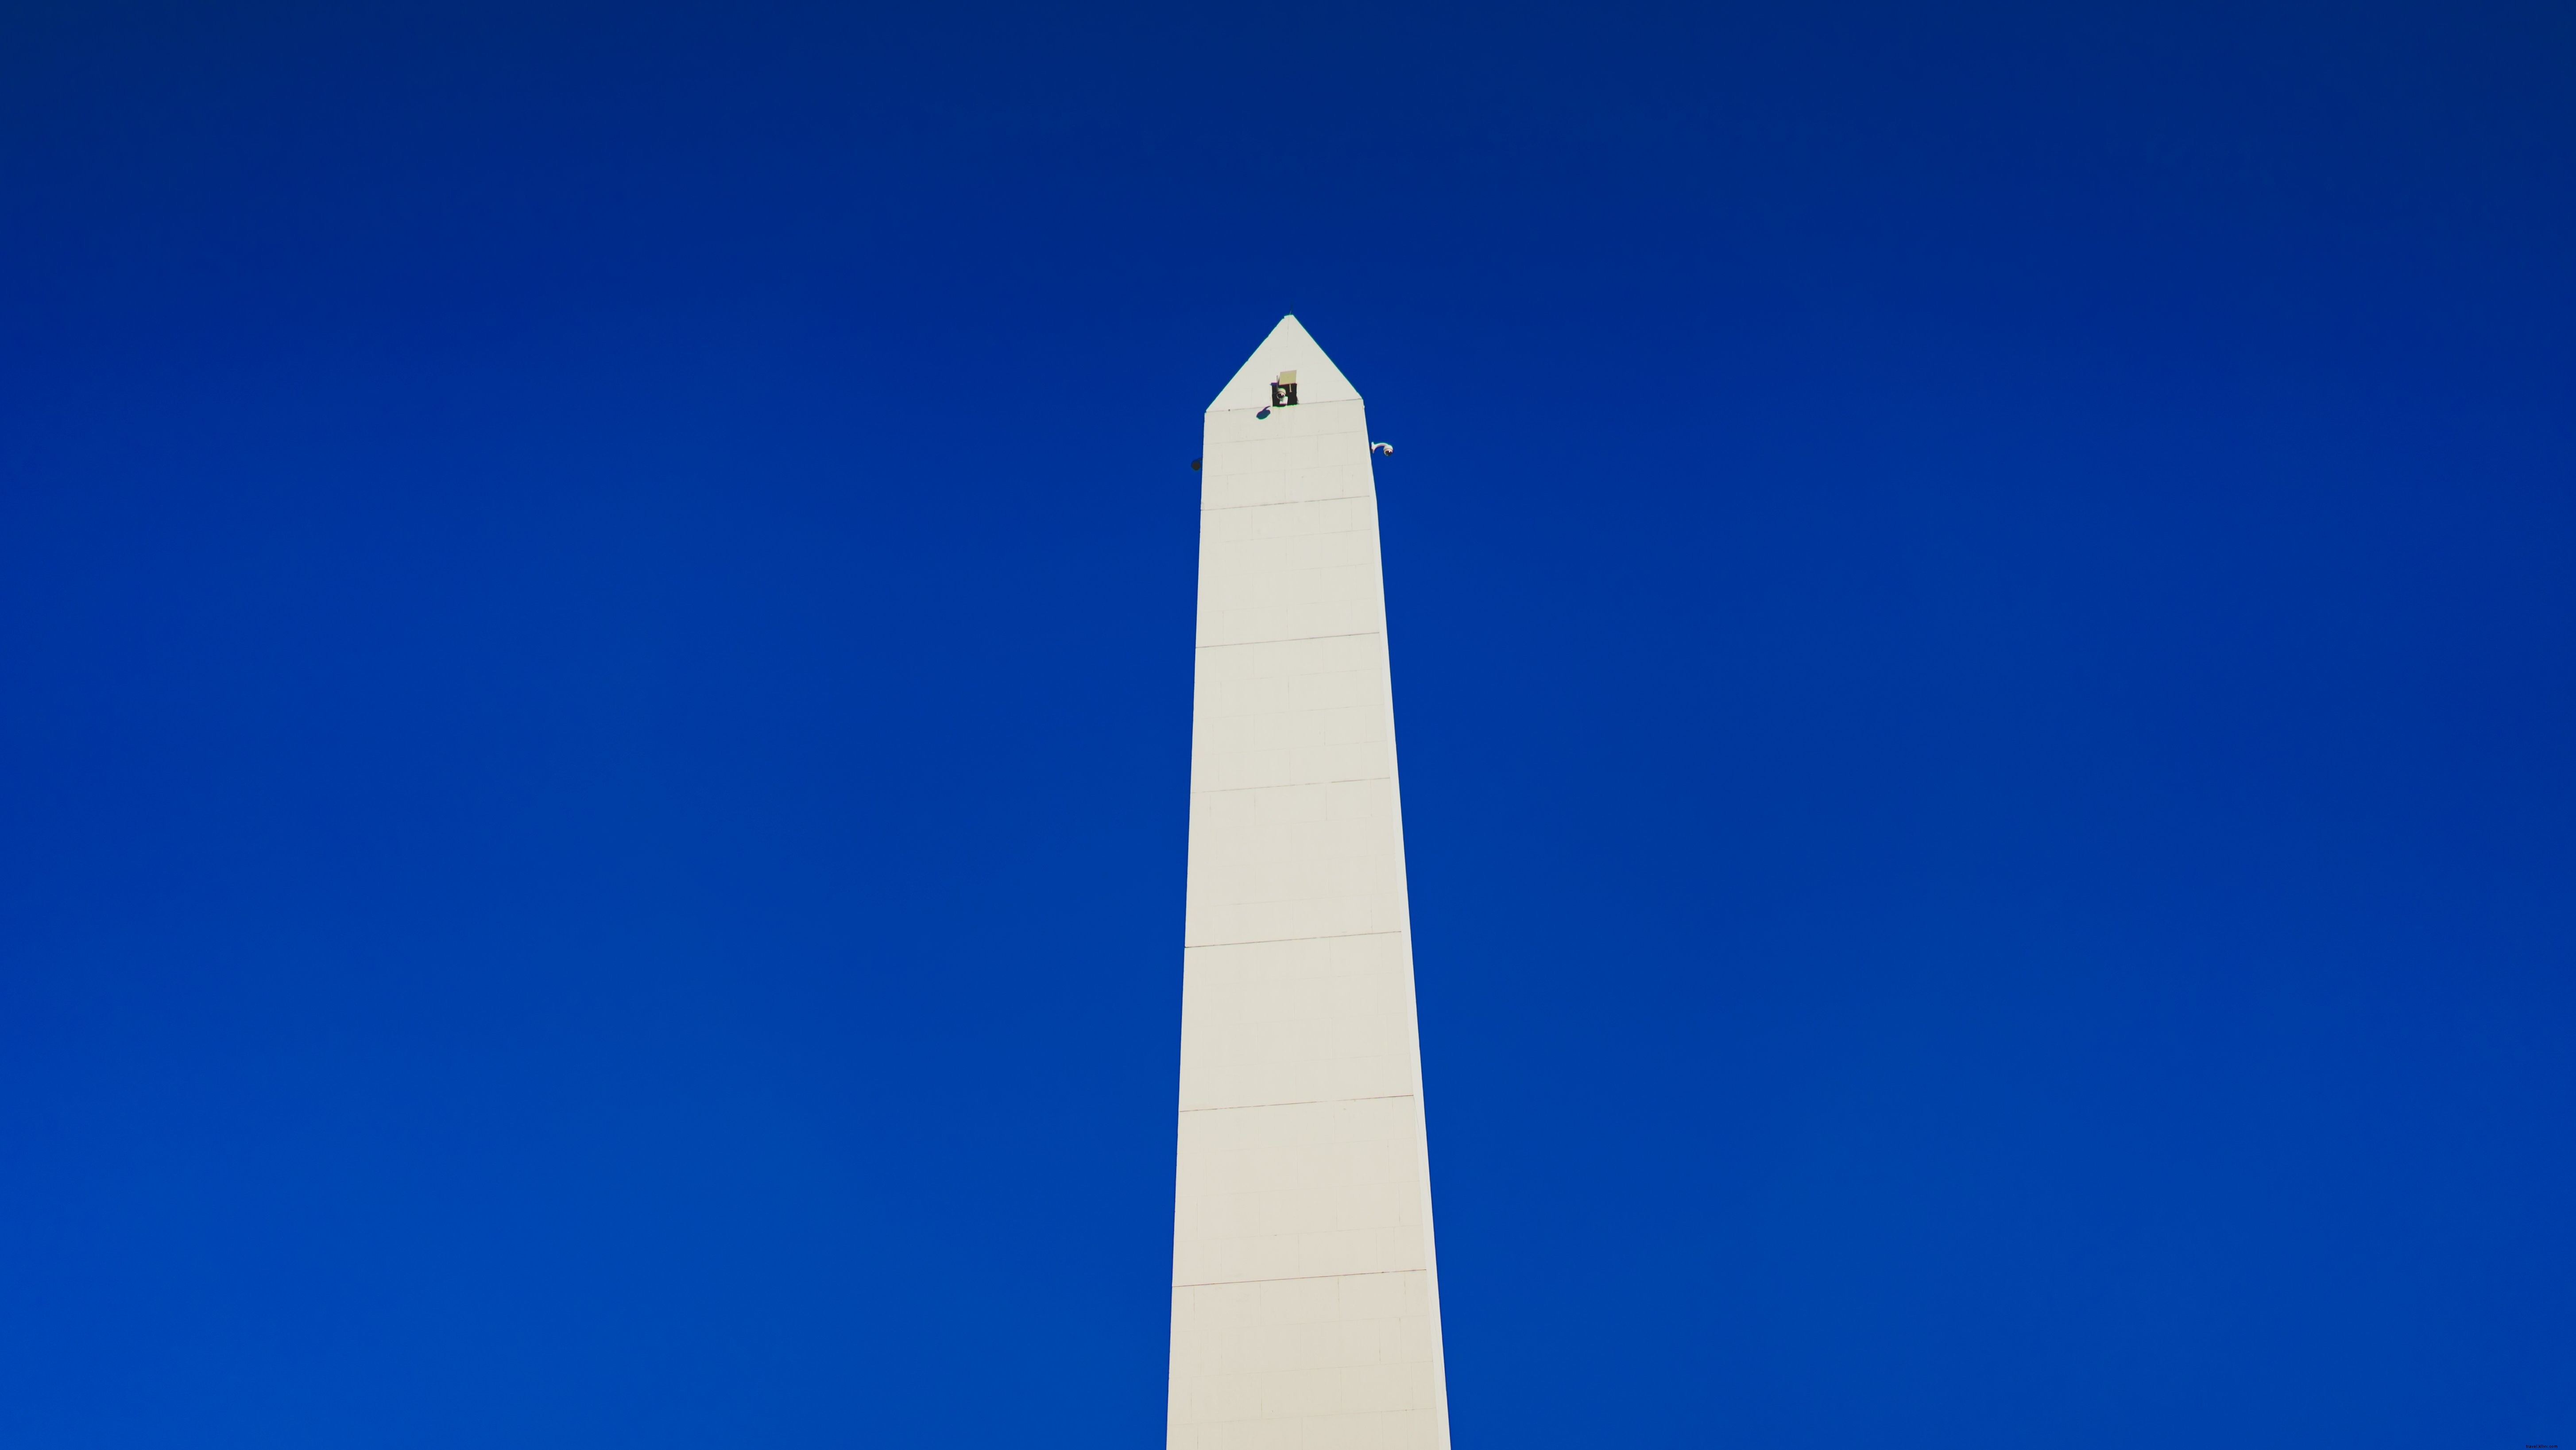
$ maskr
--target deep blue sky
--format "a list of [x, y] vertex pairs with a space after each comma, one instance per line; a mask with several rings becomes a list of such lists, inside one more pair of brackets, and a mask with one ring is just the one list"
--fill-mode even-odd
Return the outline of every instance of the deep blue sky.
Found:
[[1161, 1435], [1199, 411], [1282, 311], [1298, 312], [1368, 397], [1380, 468], [1454, 1414], [1459, 1446], [2519, 1446], [2576, 1432], [2576, 23], [2564, 7], [2071, 4], [1713, 8], [188, 6], [12, 5], [0, 19], [0, 1442], [13, 1447], [1153, 1446]]

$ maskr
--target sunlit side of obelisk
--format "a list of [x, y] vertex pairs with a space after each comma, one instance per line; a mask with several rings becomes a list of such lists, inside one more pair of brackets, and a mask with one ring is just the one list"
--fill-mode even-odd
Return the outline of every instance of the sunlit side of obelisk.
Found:
[[1361, 398], [1293, 316], [1282, 320], [1205, 412], [1168, 1411], [1170, 1450], [1445, 1450], [1449, 1440], [1373, 462]]

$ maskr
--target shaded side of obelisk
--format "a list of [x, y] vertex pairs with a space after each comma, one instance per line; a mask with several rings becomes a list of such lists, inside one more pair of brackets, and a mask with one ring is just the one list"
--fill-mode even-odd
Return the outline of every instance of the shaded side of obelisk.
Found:
[[1449, 1441], [1372, 452], [1361, 399], [1294, 317], [1284, 318], [1207, 410], [1205, 421], [1167, 1444], [1175, 1450], [1443, 1450]]

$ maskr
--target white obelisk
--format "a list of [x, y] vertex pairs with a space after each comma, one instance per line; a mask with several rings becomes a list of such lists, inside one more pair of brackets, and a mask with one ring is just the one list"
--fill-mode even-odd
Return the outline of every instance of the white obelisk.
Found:
[[1168, 1416], [1170, 1450], [1445, 1450], [1449, 1442], [1372, 453], [1360, 397], [1293, 316], [1279, 323], [1205, 413]]

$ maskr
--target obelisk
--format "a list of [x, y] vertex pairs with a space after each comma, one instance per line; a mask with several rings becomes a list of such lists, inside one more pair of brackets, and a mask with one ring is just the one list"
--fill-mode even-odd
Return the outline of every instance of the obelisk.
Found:
[[1360, 397], [1293, 315], [1282, 319], [1205, 412], [1169, 1378], [1169, 1450], [1446, 1450], [1449, 1440], [1372, 449]]

